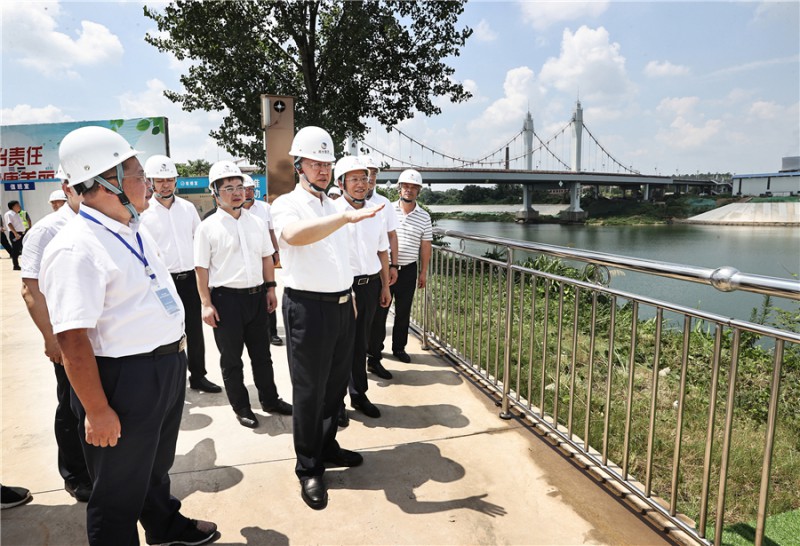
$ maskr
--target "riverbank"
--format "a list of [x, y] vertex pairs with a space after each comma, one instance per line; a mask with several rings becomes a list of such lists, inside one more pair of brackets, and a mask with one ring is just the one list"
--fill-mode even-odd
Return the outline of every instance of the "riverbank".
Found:
[[680, 223], [726, 225], [753, 225], [776, 226], [791, 226], [800, 225], [800, 203], [794, 202], [749, 202], [747, 203], [732, 203], [724, 206], [689, 218], [675, 221]]

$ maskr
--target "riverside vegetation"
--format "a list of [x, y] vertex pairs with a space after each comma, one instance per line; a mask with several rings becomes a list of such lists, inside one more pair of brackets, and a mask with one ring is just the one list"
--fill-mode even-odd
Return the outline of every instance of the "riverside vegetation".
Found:
[[[556, 259], [540, 256], [518, 264], [522, 269], [514, 270], [511, 318], [511, 345], [505, 346], [506, 271], [502, 256], [489, 254], [482, 259], [463, 258], [437, 248], [429, 281], [428, 329], [439, 343], [450, 346], [466, 363], [498, 383], [510, 380], [513, 397], [530, 409], [542, 408], [581, 439], [588, 414], [590, 446], [602, 453], [605, 447], [608, 459], [621, 466], [627, 457], [630, 475], [644, 484], [649, 476], [653, 495], [670, 500], [684, 349], [686, 355], [684, 409], [677, 490], [677, 510], [696, 521], [700, 519], [705, 450], [713, 391], [716, 386], [710, 471], [708, 510], [709, 534], [713, 536], [730, 365], [736, 339], [731, 329], [695, 318], [686, 324], [682, 314], [653, 312], [654, 318], [642, 319], [645, 304], [639, 305], [604, 291], [602, 286], [579, 286], [580, 281], [591, 282], [598, 272], [589, 267], [581, 271]], [[726, 528], [746, 537], [756, 517], [775, 344], [743, 329], [738, 340], [739, 368], [737, 373], [725, 511]], [[790, 513], [790, 525], [798, 525], [800, 512], [800, 346], [789, 342], [785, 343], [768, 509], [770, 514]], [[751, 322], [796, 332], [800, 324], [800, 305], [789, 311], [776, 308], [766, 298], [760, 310], [754, 310]], [[651, 417], [653, 421], [652, 466], [648, 473], [647, 454]], [[712, 365], [717, 343], [720, 347], [720, 364], [715, 386]], [[504, 377], [503, 361], [507, 350], [511, 360], [510, 377]], [[415, 306], [415, 321], [422, 323], [422, 305]]]

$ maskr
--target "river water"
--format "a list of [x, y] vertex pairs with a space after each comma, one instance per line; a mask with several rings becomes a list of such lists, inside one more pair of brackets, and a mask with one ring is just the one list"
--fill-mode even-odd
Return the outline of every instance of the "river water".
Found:
[[[789, 227], [761, 227], [693, 225], [682, 224], [649, 226], [598, 226], [543, 224], [522, 224], [499, 222], [470, 222], [458, 220], [439, 220], [436, 227], [475, 234], [535, 242], [653, 260], [712, 268], [731, 266], [742, 272], [791, 279], [800, 272], [800, 229]], [[742, 292], [723, 293], [710, 286], [641, 274], [620, 271], [613, 273], [611, 287], [739, 319], [749, 319], [753, 308], [762, 306], [763, 295]], [[798, 302], [780, 298], [772, 303], [785, 309], [797, 309]], [[477, 242], [465, 246], [470, 253], [482, 255], [487, 249]]]

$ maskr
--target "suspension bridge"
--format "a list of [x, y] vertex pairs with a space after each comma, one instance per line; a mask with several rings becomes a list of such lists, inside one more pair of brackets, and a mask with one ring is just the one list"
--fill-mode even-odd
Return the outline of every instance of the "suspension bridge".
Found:
[[711, 189], [716, 185], [715, 181], [684, 179], [660, 175], [647, 175], [621, 162], [604, 147], [583, 121], [583, 110], [578, 100], [572, 119], [546, 140], [535, 131], [530, 111], [526, 116], [522, 129], [503, 144], [477, 158], [462, 158], [435, 148], [395, 127], [389, 129], [396, 141], [379, 143], [373, 141], [353, 142], [348, 145], [350, 154], [369, 153], [385, 166], [379, 175], [379, 182], [393, 182], [404, 168], [413, 168], [419, 170], [428, 184], [521, 184], [523, 189], [523, 204], [516, 216], [519, 221], [527, 222], [536, 220], [538, 216], [532, 205], [533, 190], [568, 190], [570, 195], [570, 206], [561, 216], [568, 221], [582, 221], [587, 216], [580, 206], [581, 186], [613, 186], [639, 191], [645, 200], [650, 198], [651, 187], [682, 186], [699, 186]]

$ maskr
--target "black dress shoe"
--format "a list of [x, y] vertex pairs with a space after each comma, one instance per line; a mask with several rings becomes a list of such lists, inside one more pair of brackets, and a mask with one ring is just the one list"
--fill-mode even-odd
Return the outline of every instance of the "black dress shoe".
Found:
[[410, 363], [411, 359], [409, 355], [404, 351], [406, 350], [400, 350], [396, 351], [393, 351], [393, 355], [400, 361], [404, 363]]
[[366, 396], [360, 396], [362, 397], [351, 398], [351, 404], [353, 408], [360, 411], [369, 417], [376, 418], [381, 416], [380, 410], [373, 404], [369, 400]]
[[346, 410], [343, 405], [340, 411], [338, 418], [338, 427], [345, 428], [349, 426], [349, 422], [350, 420]]
[[382, 365], [380, 361], [375, 361], [367, 366], [368, 371], [372, 373], [382, 379], [389, 380], [393, 378], [393, 375]]
[[321, 476], [317, 477], [316, 476], [307, 479], [301, 482], [301, 494], [302, 498], [307, 505], [313, 509], [318, 510], [324, 509], [327, 505], [328, 500], [328, 496], [326, 487]]
[[276, 335], [272, 335], [270, 339], [270, 343], [273, 345], [277, 346], [281, 346], [283, 345], [283, 341], [280, 337]]
[[363, 457], [359, 453], [341, 448], [335, 455], [324, 458], [324, 462], [339, 467], [353, 467], [361, 465], [363, 462]]
[[208, 380], [208, 379], [204, 377], [198, 378], [200, 379], [190, 377], [189, 381], [189, 385], [191, 389], [209, 393], [218, 393], [222, 392], [222, 388]]
[[245, 427], [255, 429], [258, 425], [258, 421], [253, 411], [249, 409], [236, 414], [237, 419], [241, 425]]
[[262, 404], [262, 408], [265, 412], [272, 413], [277, 413], [283, 415], [292, 415], [293, 410], [292, 405], [279, 398], [278, 397], [277, 401], [270, 405]]
[[65, 485], [64, 489], [75, 499], [80, 502], [88, 502], [92, 492], [93, 487], [91, 482], [75, 482], [65, 481]]

